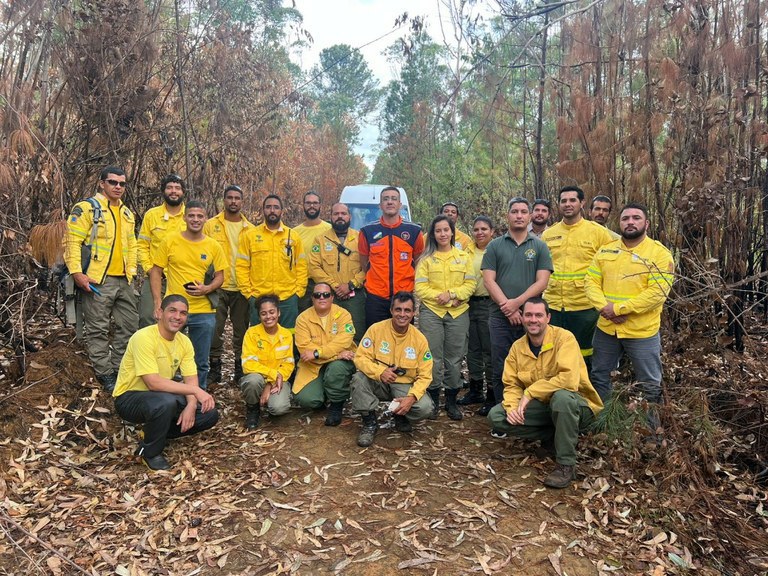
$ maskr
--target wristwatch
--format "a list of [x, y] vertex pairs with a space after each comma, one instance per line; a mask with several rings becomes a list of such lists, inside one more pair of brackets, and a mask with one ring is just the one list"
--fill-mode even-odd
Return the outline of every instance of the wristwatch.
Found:
[[350, 291], [354, 291], [356, 288], [355, 283], [354, 285], [353, 281], [349, 281], [348, 283], [348, 287]]
[[318, 350], [314, 350], [313, 353], [314, 359], [319, 359], [320, 355]]

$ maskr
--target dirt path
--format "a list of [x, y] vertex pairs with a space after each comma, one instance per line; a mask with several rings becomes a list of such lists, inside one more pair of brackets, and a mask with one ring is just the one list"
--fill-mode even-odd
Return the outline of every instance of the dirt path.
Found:
[[[268, 574], [549, 574], [664, 574], [672, 554], [686, 562], [695, 562], [674, 533], [656, 530], [643, 514], [644, 501], [631, 477], [622, 473], [622, 461], [593, 449], [582, 459], [580, 480], [564, 491], [545, 489], [541, 482], [554, 463], [537, 460], [523, 443], [491, 438], [486, 421], [466, 410], [463, 422], [451, 422], [442, 412], [438, 420], [424, 422], [408, 435], [380, 429], [373, 447], [361, 450], [355, 443], [360, 420], [347, 417], [338, 429], [323, 426], [325, 412], [294, 410], [279, 419], [262, 418], [262, 427], [253, 434], [242, 429], [243, 406], [237, 389], [222, 385], [214, 392], [223, 414], [219, 426], [200, 436], [173, 441], [165, 453], [175, 467], [172, 473], [151, 473], [133, 457], [137, 433], [113, 414], [112, 402], [88, 380], [89, 368], [70, 342], [59, 341], [34, 356], [26, 380], [36, 383], [0, 403], [0, 468], [0, 527], [5, 534], [0, 546], [0, 574], [116, 574], [121, 575]], [[670, 514], [677, 514], [673, 495], [669, 501]], [[699, 574], [714, 573], [700, 567]]]

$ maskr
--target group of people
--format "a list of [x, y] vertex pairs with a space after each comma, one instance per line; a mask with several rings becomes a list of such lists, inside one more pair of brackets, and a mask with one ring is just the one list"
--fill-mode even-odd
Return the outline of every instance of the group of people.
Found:
[[[313, 191], [303, 195], [304, 223], [292, 228], [282, 222], [282, 198], [269, 194], [262, 203], [263, 224], [252, 225], [242, 213], [243, 190], [231, 184], [224, 192], [224, 211], [209, 219], [201, 202], [184, 200], [185, 184], [176, 174], [162, 179], [163, 204], [146, 212], [136, 241], [134, 216], [123, 203], [125, 172], [113, 165], [101, 171], [98, 194], [71, 209], [65, 243], [65, 261], [81, 294], [87, 348], [99, 381], [114, 397], [117, 412], [128, 421], [145, 424], [137, 452], [151, 470], [171, 468], [162, 452], [168, 439], [214, 426], [219, 416], [206, 384], [221, 380], [222, 335], [227, 319], [232, 322], [235, 376], [246, 404], [245, 427], [257, 429], [263, 409], [275, 417], [288, 412], [292, 401], [307, 409], [327, 409], [325, 425], [339, 426], [347, 400], [362, 419], [357, 445], [371, 446], [378, 428], [377, 408], [386, 401], [397, 431], [409, 432], [416, 421], [438, 417], [441, 390], [448, 418], [462, 420], [461, 405], [482, 404], [477, 413], [488, 417], [494, 437], [515, 436], [542, 441], [538, 453], [552, 455], [557, 463], [544, 484], [564, 488], [575, 477], [577, 435], [590, 427], [611, 392], [611, 372], [626, 352], [649, 403], [661, 401], [660, 315], [674, 276], [670, 251], [647, 236], [649, 214], [641, 204], [629, 203], [618, 213], [619, 235], [605, 227], [612, 206], [609, 197], [595, 196], [590, 207], [591, 221], [584, 218], [585, 193], [575, 185], [561, 189], [557, 198], [561, 221], [549, 227], [553, 214], [548, 200], [514, 197], [507, 204], [507, 232], [495, 239], [492, 219], [482, 215], [473, 219], [471, 236], [459, 230], [460, 207], [453, 201], [443, 204], [424, 235], [418, 225], [401, 219], [400, 190], [389, 186], [380, 192], [381, 219], [358, 230], [351, 229], [349, 208], [340, 202], [331, 206], [329, 223], [321, 218], [321, 197]], [[139, 263], [147, 275], [138, 301], [130, 285]], [[466, 357], [469, 375], [468, 389], [462, 398], [461, 361]]]

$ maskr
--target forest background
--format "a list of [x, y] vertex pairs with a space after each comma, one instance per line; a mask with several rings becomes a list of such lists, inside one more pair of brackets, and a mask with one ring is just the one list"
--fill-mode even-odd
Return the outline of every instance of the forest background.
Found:
[[[301, 220], [300, 198], [312, 188], [332, 200], [345, 185], [369, 181], [403, 186], [408, 192], [416, 221], [428, 222], [442, 201], [456, 201], [466, 217], [485, 212], [502, 225], [505, 201], [513, 194], [553, 199], [559, 186], [577, 183], [590, 197], [605, 193], [618, 206], [630, 200], [649, 205], [653, 236], [672, 248], [679, 268], [666, 320], [666, 353], [730, 359], [694, 383], [678, 374], [667, 391], [693, 419], [711, 418], [724, 426], [721, 433], [741, 441], [739, 464], [761, 483], [768, 480], [765, 377], [737, 358], [764, 353], [768, 287], [768, 61], [767, 4], [756, 0], [608, 0], [530, 3], [506, 1], [441, 0], [441, 10], [451, 18], [438, 40], [429, 36], [417, 13], [397, 18], [386, 54], [397, 75], [381, 87], [357, 47], [339, 45], [324, 49], [312, 70], [299, 69], [291, 55], [313, 41], [296, 6], [277, 0], [98, 0], [92, 1], [20, 0], [0, 2], [0, 323], [5, 343], [15, 350], [16, 360], [0, 367], [11, 380], [25, 370], [25, 327], [42, 306], [37, 290], [48, 287], [57, 243], [51, 241], [69, 207], [95, 190], [99, 169], [108, 163], [125, 167], [129, 177], [126, 203], [139, 215], [159, 201], [158, 181], [176, 171], [188, 182], [188, 196], [204, 201], [213, 214], [224, 186], [235, 181], [246, 191], [245, 211], [256, 221], [263, 196], [274, 192], [286, 199], [286, 221]], [[717, 446], [698, 429], [686, 432], [697, 445], [693, 455], [712, 482]], [[355, 151], [362, 129], [372, 122], [380, 127], [379, 154], [370, 168]]]

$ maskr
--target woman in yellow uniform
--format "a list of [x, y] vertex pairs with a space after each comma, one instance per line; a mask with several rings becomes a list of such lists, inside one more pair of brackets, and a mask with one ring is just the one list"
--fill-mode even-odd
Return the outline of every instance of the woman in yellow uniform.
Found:
[[456, 398], [461, 386], [460, 372], [461, 360], [465, 349], [469, 326], [468, 302], [476, 287], [476, 277], [472, 260], [467, 253], [455, 247], [455, 230], [453, 222], [446, 215], [439, 215], [431, 222], [425, 249], [416, 266], [415, 291], [420, 300], [419, 328], [426, 337], [433, 357], [433, 377], [428, 392], [433, 401], [434, 407], [433, 417], [437, 417], [440, 388], [445, 388], [445, 409], [451, 419], [460, 420], [463, 416], [456, 403]]

